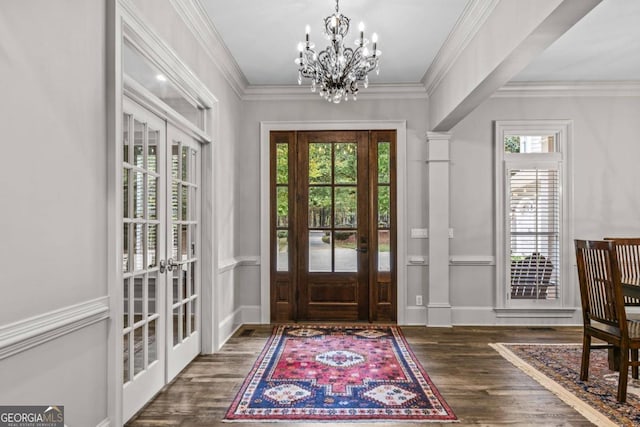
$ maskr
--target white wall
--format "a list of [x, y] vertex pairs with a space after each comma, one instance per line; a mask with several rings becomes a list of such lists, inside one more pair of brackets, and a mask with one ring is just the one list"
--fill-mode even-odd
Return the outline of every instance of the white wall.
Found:
[[[398, 171], [399, 178], [404, 173], [407, 177], [406, 206], [399, 208], [406, 212], [407, 230], [398, 230], [408, 235], [409, 228], [426, 227], [427, 215], [426, 190], [426, 149], [425, 134], [427, 130], [427, 104], [425, 99], [411, 99], [407, 100], [389, 99], [372, 100], [362, 97], [355, 102], [350, 101], [335, 105], [319, 99], [291, 101], [244, 101], [243, 123], [239, 151], [243, 156], [238, 168], [238, 203], [239, 213], [235, 230], [237, 253], [243, 256], [255, 257], [260, 255], [260, 203], [260, 133], [260, 121], [327, 121], [364, 120], [368, 121], [383, 120], [407, 120], [407, 169]], [[243, 306], [256, 306], [260, 304], [260, 286], [259, 269], [248, 265], [241, 286], [238, 303]], [[408, 267], [408, 280], [407, 305], [415, 305], [415, 295], [426, 293], [426, 266]], [[425, 239], [407, 239], [407, 255], [426, 255], [427, 248]]]
[[[0, 241], [0, 328], [27, 318], [100, 297], [107, 294], [106, 252], [107, 206], [105, 71], [105, 1], [68, 0], [64, 1], [32, 0], [27, 2], [5, 1], [0, 5], [0, 193], [2, 234]], [[67, 424], [74, 427], [96, 425], [107, 417], [106, 388], [106, 322], [101, 322], [37, 347], [0, 360], [0, 403], [5, 404], [64, 404]]]
[[[459, 256], [495, 256], [494, 201], [494, 159], [493, 120], [540, 119], [573, 119], [573, 143], [569, 148], [574, 164], [573, 173], [574, 197], [572, 222], [575, 232], [573, 238], [599, 239], [605, 236], [640, 236], [640, 143], [640, 97], [578, 97], [522, 98], [492, 98], [479, 107], [452, 130], [451, 155], [451, 225], [455, 231], [455, 237], [451, 242], [451, 254]], [[495, 300], [495, 266], [458, 266], [451, 269], [451, 304], [458, 309], [481, 308], [492, 307]], [[470, 310], [465, 315], [476, 316], [479, 324], [488, 312]], [[574, 260], [568, 260], [574, 273]], [[579, 307], [578, 292], [574, 305]], [[578, 286], [574, 279], [570, 286]]]

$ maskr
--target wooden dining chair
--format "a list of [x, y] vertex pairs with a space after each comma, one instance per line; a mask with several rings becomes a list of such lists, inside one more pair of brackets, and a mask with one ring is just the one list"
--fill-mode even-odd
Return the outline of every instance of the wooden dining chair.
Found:
[[[620, 348], [618, 353], [620, 372], [618, 383], [617, 400], [622, 403], [626, 401], [628, 372], [629, 366], [633, 367], [632, 372], [633, 378], [638, 378], [638, 350], [640, 346], [640, 322], [627, 319], [625, 309], [616, 249], [616, 243], [612, 241], [594, 241], [576, 240], [575, 245], [583, 318], [583, 345], [580, 377], [581, 381], [588, 381], [590, 350], [597, 348]], [[604, 345], [592, 345], [592, 337], [608, 343]]]
[[[640, 278], [640, 238], [629, 238], [605, 237], [604, 240], [614, 241], [616, 244], [616, 249], [621, 276], [622, 278], [633, 279]], [[640, 306], [640, 299], [627, 296], [624, 296], [625, 306]]]

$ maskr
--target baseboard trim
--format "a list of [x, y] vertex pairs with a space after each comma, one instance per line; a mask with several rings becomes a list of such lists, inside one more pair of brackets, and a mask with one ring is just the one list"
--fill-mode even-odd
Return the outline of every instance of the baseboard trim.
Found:
[[417, 325], [423, 326], [426, 325], [427, 318], [427, 314], [425, 306], [407, 306], [405, 309], [405, 320], [403, 324], [408, 326]]
[[220, 349], [233, 335], [243, 324], [261, 324], [260, 310], [260, 306], [242, 306], [237, 308], [234, 312], [225, 317], [220, 323], [218, 331], [219, 331], [219, 344], [216, 351]]
[[4, 359], [26, 350], [98, 322], [109, 318], [109, 296], [104, 296], [99, 298], [83, 302], [9, 324], [0, 326], [0, 360]]
[[111, 427], [111, 422], [109, 418], [106, 418], [100, 422], [96, 427]]

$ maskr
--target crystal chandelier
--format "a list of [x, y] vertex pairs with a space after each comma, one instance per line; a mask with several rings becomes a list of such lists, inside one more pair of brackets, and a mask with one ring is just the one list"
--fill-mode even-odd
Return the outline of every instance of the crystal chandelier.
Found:
[[336, 0], [335, 13], [324, 19], [324, 33], [330, 43], [325, 49], [318, 53], [314, 49], [315, 45], [309, 41], [310, 27], [306, 26], [305, 42], [298, 43], [299, 56], [295, 61], [299, 68], [298, 81], [299, 86], [304, 78], [311, 79], [311, 91], [315, 93], [318, 87], [320, 96], [330, 102], [340, 103], [342, 99], [347, 100], [350, 94], [355, 101], [358, 90], [358, 82], [363, 82], [364, 88], [368, 87], [368, 73], [373, 70], [379, 72], [378, 62], [381, 52], [377, 48], [377, 35], [373, 33], [371, 51], [367, 46], [369, 42], [364, 36], [364, 23], [359, 24], [360, 37], [355, 40], [355, 48], [345, 47], [343, 41], [349, 30], [350, 19], [339, 12], [339, 0]]

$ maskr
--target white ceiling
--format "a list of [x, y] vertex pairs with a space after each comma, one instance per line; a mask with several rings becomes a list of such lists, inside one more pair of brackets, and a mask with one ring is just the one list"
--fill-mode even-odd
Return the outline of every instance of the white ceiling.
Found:
[[[303, 39], [305, 24], [311, 25], [311, 38], [317, 48], [325, 46], [326, 42], [321, 33], [322, 19], [334, 12], [335, 0], [201, 0], [223, 40], [251, 85], [282, 85], [297, 84], [297, 71], [294, 61], [297, 54], [297, 43]], [[640, 81], [640, 0], [602, 0], [604, 1], [553, 44], [514, 79], [521, 81]], [[362, 20], [366, 25], [365, 38], [377, 31], [379, 38], [378, 48], [382, 51], [379, 77], [371, 76], [372, 83], [419, 83], [465, 7], [468, 0], [341, 0], [340, 11], [352, 20], [349, 42], [357, 37], [357, 25]]]

